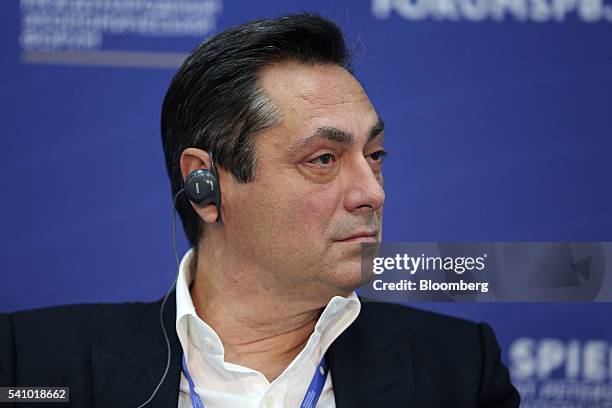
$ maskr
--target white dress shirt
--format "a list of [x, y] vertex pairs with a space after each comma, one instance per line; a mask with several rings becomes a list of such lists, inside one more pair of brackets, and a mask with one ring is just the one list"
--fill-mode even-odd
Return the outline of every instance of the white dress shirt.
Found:
[[[279, 376], [270, 383], [261, 372], [236, 364], [224, 362], [224, 347], [217, 333], [197, 315], [190, 294], [189, 287], [194, 278], [190, 266], [190, 260], [194, 253], [190, 249], [181, 260], [176, 287], [176, 300], [177, 306], [176, 329], [196, 391], [206, 408], [299, 408], [322, 357], [332, 343], [358, 316], [361, 306], [359, 299], [354, 292], [346, 298], [339, 296], [332, 298], [322, 313], [305, 347]], [[316, 408], [335, 408], [331, 371], [327, 378]], [[178, 408], [192, 407], [188, 381], [182, 372]]]

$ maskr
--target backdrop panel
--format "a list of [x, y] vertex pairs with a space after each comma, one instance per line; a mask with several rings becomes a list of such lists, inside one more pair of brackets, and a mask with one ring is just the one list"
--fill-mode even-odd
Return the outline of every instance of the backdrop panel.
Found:
[[[612, 241], [612, 48], [612, 3], [608, 0], [442, 0], [300, 1], [138, 0], [114, 1], [38, 0], [0, 0], [0, 75], [3, 159], [0, 163], [2, 199], [0, 312], [65, 303], [159, 299], [176, 274], [171, 246], [171, 196], [163, 162], [159, 131], [159, 111], [165, 91], [181, 59], [206, 36], [246, 20], [300, 11], [315, 11], [340, 22], [353, 48], [355, 72], [387, 126], [386, 147], [391, 152], [386, 163], [384, 241]], [[493, 324], [516, 382], [521, 386], [527, 406], [612, 406], [611, 304], [520, 304], [422, 304], [421, 306]], [[178, 247], [187, 249], [182, 236]]]

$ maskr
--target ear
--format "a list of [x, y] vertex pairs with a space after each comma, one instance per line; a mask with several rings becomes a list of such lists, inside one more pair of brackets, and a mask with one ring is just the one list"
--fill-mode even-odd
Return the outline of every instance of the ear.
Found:
[[[187, 148], [181, 153], [180, 164], [181, 173], [183, 182], [190, 173], [195, 170], [202, 169], [210, 170], [211, 166], [210, 156], [207, 151], [195, 148]], [[217, 212], [215, 204], [213, 203], [207, 205], [201, 206], [191, 203], [193, 210], [207, 223], [215, 223], [217, 218]]]

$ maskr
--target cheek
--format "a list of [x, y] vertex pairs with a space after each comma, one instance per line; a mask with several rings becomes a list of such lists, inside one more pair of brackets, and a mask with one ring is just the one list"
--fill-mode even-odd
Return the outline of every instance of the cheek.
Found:
[[296, 191], [290, 198], [290, 202], [287, 207], [292, 209], [293, 213], [291, 215], [299, 230], [311, 230], [319, 234], [326, 229], [338, 205], [338, 198], [333, 194], [331, 189], [324, 189], [319, 187], [315, 189], [304, 189], [300, 191]]
[[255, 238], [260, 239], [264, 237], [273, 241], [277, 245], [293, 248], [297, 246], [303, 246], [304, 238], [324, 235], [339, 203], [339, 199], [333, 186], [314, 185], [305, 185], [294, 180], [277, 180], [269, 181], [250, 186], [242, 186], [242, 190], [232, 199], [232, 205], [228, 202], [228, 217], [234, 215], [233, 219], [228, 221], [237, 232], [237, 238], [251, 240]]
[[274, 183], [262, 183], [261, 188], [258, 193], [258, 199], [267, 210], [263, 217], [262, 221], [274, 226], [277, 232], [283, 231], [283, 239], [289, 241], [302, 242], [305, 235], [323, 234], [338, 204], [337, 190], [330, 185], [316, 184], [301, 182], [294, 177], [289, 178], [277, 178]]
[[310, 196], [309, 197], [305, 197], [301, 200], [295, 203], [298, 209], [300, 218], [307, 224], [315, 223], [318, 220], [324, 219], [329, 212], [330, 211], [326, 208], [326, 204], [316, 197]]

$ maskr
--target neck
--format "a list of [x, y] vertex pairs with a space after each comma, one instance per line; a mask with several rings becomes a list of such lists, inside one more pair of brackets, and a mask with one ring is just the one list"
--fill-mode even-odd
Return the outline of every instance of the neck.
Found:
[[305, 346], [328, 299], [303, 299], [275, 295], [259, 274], [244, 270], [225, 268], [209, 256], [204, 259], [203, 254], [215, 253], [198, 250], [197, 261], [195, 267], [195, 278], [189, 290], [198, 316], [214, 329], [222, 341], [225, 351], [225, 361], [244, 366], [262, 372], [270, 382], [277, 378]]

